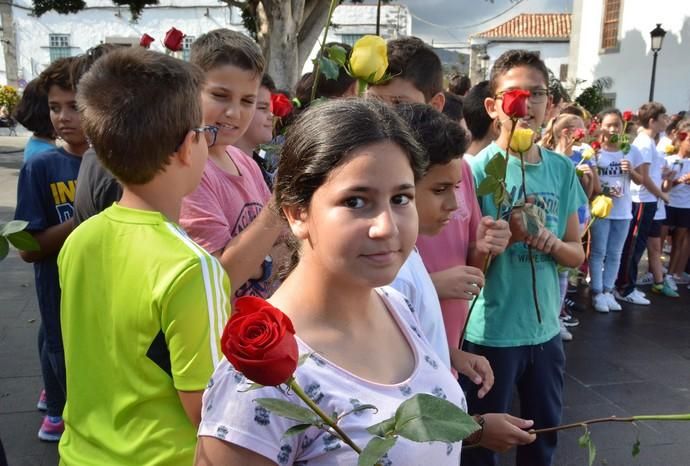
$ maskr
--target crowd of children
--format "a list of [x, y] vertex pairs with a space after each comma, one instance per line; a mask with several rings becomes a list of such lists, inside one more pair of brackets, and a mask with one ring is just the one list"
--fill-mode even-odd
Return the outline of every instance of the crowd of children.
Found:
[[[578, 325], [567, 290], [570, 276], [588, 277], [595, 311], [621, 311], [620, 301], [642, 305], [651, 303], [635, 285], [650, 283], [652, 292], [678, 298], [678, 284], [687, 283], [690, 217], [690, 122], [681, 115], [669, 122], [662, 104], [648, 102], [636, 112], [640, 127], [628, 145], [622, 134], [633, 130], [630, 116], [611, 108], [594, 117], [575, 105], [552, 105], [548, 70], [537, 54], [515, 49], [498, 57], [487, 81], [471, 86], [467, 77], [453, 76], [445, 93], [442, 64], [432, 48], [416, 37], [388, 41], [388, 79], [356, 98], [356, 82], [342, 70], [338, 79], [317, 82], [318, 104], [310, 100], [314, 77], [310, 72], [297, 83], [294, 113], [274, 123], [276, 89], [258, 44], [242, 33], [218, 28], [193, 42], [189, 62], [140, 48], [120, 49], [102, 45], [80, 56], [56, 60], [25, 91], [17, 119], [34, 133], [19, 178], [16, 218], [26, 220], [41, 250], [20, 254], [34, 264], [41, 321], [38, 342], [44, 387], [38, 407], [47, 411], [38, 435], [44, 441], [57, 441], [64, 465], [305, 465], [356, 464], [355, 454], [334, 434], [310, 427], [288, 437], [284, 432], [296, 424], [252, 402], [259, 397], [289, 398], [287, 393], [272, 386], [250, 391], [250, 382], [221, 355], [220, 338], [235, 301], [242, 296], [264, 297], [292, 319], [301, 353], [312, 354], [294, 375], [313, 400], [328, 412], [345, 412], [365, 403], [378, 407], [343, 419], [341, 427], [359, 445], [368, 443], [366, 427], [388, 418], [402, 401], [419, 392], [446, 398], [473, 415], [482, 428], [465, 442], [479, 447], [462, 450], [462, 444], [398, 442], [379, 464], [435, 464], [498, 465], [497, 453], [517, 446], [517, 465], [552, 465], [557, 433], [534, 435], [528, 429], [558, 426], [562, 413], [565, 360], [562, 339], [573, 339], [566, 326]], [[505, 192], [512, 211], [498, 212], [492, 195], [476, 195], [495, 155], [506, 158]], [[526, 115], [516, 120], [504, 111], [504, 96], [516, 89], [529, 91]], [[514, 129], [532, 130], [539, 141], [522, 154], [506, 149]], [[528, 232], [517, 220], [526, 201], [543, 212], [543, 224]], [[600, 193], [613, 199], [610, 215], [592, 220], [588, 202]], [[637, 276], [638, 264], [647, 249], [650, 275]], [[667, 235], [673, 248], [666, 275], [662, 260]], [[515, 392], [520, 400], [520, 417], [509, 416]], [[277, 173], [266, 157], [277, 154]]]

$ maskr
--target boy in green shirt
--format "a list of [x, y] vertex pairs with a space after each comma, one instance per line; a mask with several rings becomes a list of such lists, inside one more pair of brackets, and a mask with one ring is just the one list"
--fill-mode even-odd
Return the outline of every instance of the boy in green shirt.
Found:
[[[501, 254], [495, 257], [487, 273], [486, 282], [468, 324], [464, 350], [485, 356], [493, 368], [496, 381], [491, 391], [482, 399], [478, 399], [476, 385], [463, 379], [463, 387], [467, 395], [469, 412], [507, 412], [511, 409], [513, 392], [517, 386], [521, 408], [520, 417], [534, 420], [534, 429], [554, 426], [560, 423], [565, 359], [559, 334], [559, 316], [560, 302], [557, 266], [576, 267], [585, 259], [579, 236], [577, 208], [588, 202], [569, 159], [535, 145], [524, 154], [526, 165], [526, 191], [545, 212], [545, 224], [536, 236], [526, 236], [524, 232], [512, 231], [511, 245]], [[547, 68], [536, 53], [512, 49], [500, 56], [495, 63], [490, 76], [490, 97], [485, 100], [486, 113], [501, 124], [500, 137], [470, 161], [477, 187], [486, 176], [485, 167], [496, 153], [505, 154], [512, 123], [502, 108], [503, 92], [515, 89], [530, 90], [527, 115], [517, 121], [518, 127], [529, 128], [536, 132], [542, 125], [549, 102]], [[517, 464], [524, 466], [546, 466], [551, 464], [557, 438], [555, 434], [539, 435], [535, 443], [517, 448]], [[507, 191], [512, 205], [523, 199], [521, 170], [519, 155], [511, 151], [506, 178]], [[484, 448], [463, 452], [463, 462], [474, 465], [498, 465], [498, 456]], [[536, 271], [536, 280], [542, 323], [538, 323], [533, 296], [528, 245], [532, 247]], [[496, 211], [491, 194], [479, 198], [482, 214], [494, 216]]]
[[80, 82], [77, 98], [85, 131], [102, 163], [124, 187], [121, 201], [83, 223], [68, 238], [58, 258], [62, 298], [62, 326], [69, 391], [64, 415], [66, 427], [59, 449], [63, 465], [179, 465], [192, 463], [200, 414], [202, 392], [221, 354], [219, 342], [229, 312], [228, 279], [218, 261], [193, 242], [177, 225], [182, 197], [197, 187], [217, 129], [201, 125], [200, 88], [204, 78], [196, 65], [140, 48], [118, 50], [99, 60]]

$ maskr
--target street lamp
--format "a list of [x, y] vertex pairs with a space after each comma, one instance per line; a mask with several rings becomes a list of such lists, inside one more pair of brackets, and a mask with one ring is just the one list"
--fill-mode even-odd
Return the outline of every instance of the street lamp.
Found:
[[655, 76], [658, 52], [661, 50], [663, 41], [666, 31], [662, 28], [660, 23], [657, 23], [656, 27], [650, 32], [651, 40], [651, 49], [653, 53], [653, 62], [651, 80], [649, 98], [650, 103], [653, 100], [655, 83]]
[[486, 52], [481, 56], [479, 57], [482, 76], [483, 76], [483, 80], [487, 78], [487, 72], [490, 59], [490, 57]]

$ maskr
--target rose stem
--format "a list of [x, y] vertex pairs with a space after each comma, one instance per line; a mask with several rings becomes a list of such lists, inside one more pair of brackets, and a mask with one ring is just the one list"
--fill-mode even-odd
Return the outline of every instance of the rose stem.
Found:
[[359, 454], [363, 451], [355, 444], [330, 416], [329, 416], [306, 394], [294, 378], [292, 378], [286, 383], [302, 401], [304, 401], [310, 409], [320, 417], [328, 426], [332, 428], [343, 441]]
[[[535, 305], [538, 323], [541, 324], [542, 322], [538, 299], [538, 296], [536, 286], [536, 272], [532, 248], [529, 244], [527, 247], [532, 279], [532, 292]], [[523, 152], [519, 152], [521, 168], [523, 199], [526, 206], [527, 202], [527, 196], [526, 192], [527, 188], [526, 183], [526, 178], [524, 156]]]
[[[498, 180], [501, 182], [504, 189], [503, 195], [507, 195], [507, 187], [505, 181], [507, 177], [508, 162], [510, 156], [509, 152], [510, 142], [512, 139], [517, 121], [516, 119], [511, 118], [512, 125], [511, 126], [511, 130], [509, 136], [508, 146], [506, 149], [504, 169], [504, 176], [503, 180]], [[468, 324], [479, 295], [476, 295], [471, 303], [461, 334], [461, 338], [459, 346], [459, 349], [462, 349]], [[490, 252], [485, 259], [483, 269], [483, 273], [486, 277], [487, 272], [492, 260], [492, 255]], [[499, 202], [496, 208], [495, 220], [498, 221], [501, 216], [502, 205]]]
[[328, 13], [327, 21], [324, 29], [324, 33], [318, 57], [315, 64], [314, 75], [313, 77], [314, 79], [312, 88], [310, 101], [313, 101], [315, 98], [320, 75], [320, 61], [323, 57], [326, 41], [334, 10], [337, 4], [337, 0], [331, 0]]
[[690, 414], [677, 414], [673, 415], [642, 415], [618, 418], [620, 417], [613, 416], [602, 418], [597, 418], [549, 428], [528, 430], [528, 433], [538, 434], [564, 430], [576, 428], [598, 423], [619, 422], [627, 422], [629, 423], [637, 421], [690, 421]]

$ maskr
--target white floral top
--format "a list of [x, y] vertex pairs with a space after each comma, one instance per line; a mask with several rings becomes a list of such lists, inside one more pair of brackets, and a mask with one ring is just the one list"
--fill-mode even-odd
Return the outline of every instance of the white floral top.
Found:
[[[374, 404], [379, 411], [363, 410], [347, 416], [340, 421], [340, 426], [361, 449], [372, 438], [365, 428], [391, 417], [402, 402], [418, 393], [428, 393], [445, 399], [466, 410], [466, 402], [460, 386], [434, 352], [431, 346], [418, 329], [419, 325], [414, 312], [407, 304], [403, 296], [391, 288], [377, 290], [415, 352], [415, 367], [410, 377], [399, 384], [385, 385], [362, 379], [316, 354], [298, 337], [299, 354], [312, 353], [296, 373], [296, 379], [310, 397], [327, 413], [344, 413], [362, 404]], [[304, 405], [295, 394], [287, 394], [273, 386], [244, 392], [250, 383], [224, 359], [217, 367], [203, 397], [202, 421], [198, 432], [199, 436], [211, 436], [246, 448], [274, 461], [279, 465], [314, 466], [355, 465], [357, 461], [356, 453], [334, 436], [316, 428], [310, 428], [297, 435], [284, 438], [283, 433], [297, 422], [275, 415], [252, 401], [256, 398], [268, 397], [279, 398]], [[447, 444], [438, 442], [418, 443], [401, 438], [382, 460], [383, 466], [430, 466], [459, 466], [461, 443]]]

